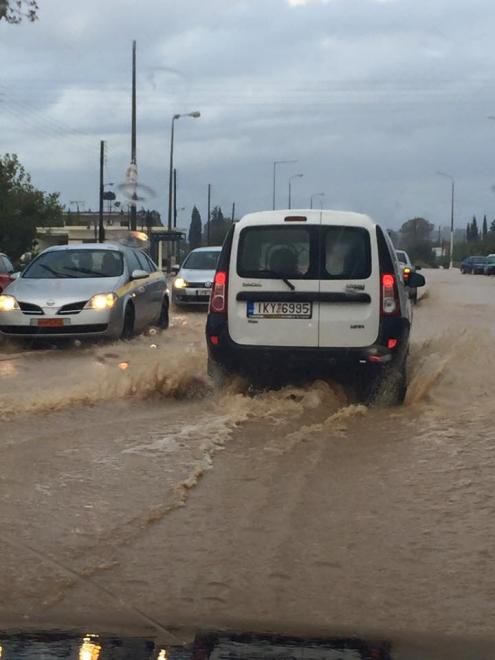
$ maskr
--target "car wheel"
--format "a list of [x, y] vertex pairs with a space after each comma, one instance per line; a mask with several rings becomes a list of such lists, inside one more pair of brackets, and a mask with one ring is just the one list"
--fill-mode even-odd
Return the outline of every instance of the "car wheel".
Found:
[[465, 269], [461, 267], [460, 269], [460, 273], [462, 274], [466, 274], [466, 273]]
[[165, 298], [162, 303], [160, 314], [158, 319], [157, 324], [161, 329], [167, 329], [169, 326], [169, 304], [167, 299]]
[[123, 327], [121, 335], [121, 339], [127, 340], [131, 339], [134, 333], [134, 326], [135, 316], [134, 309], [131, 303], [128, 303], [125, 309]]
[[225, 384], [227, 380], [229, 375], [229, 371], [222, 365], [215, 361], [208, 357], [207, 367], [207, 371], [208, 375], [212, 380], [216, 388], [222, 388]]
[[383, 367], [375, 367], [371, 368], [367, 375], [364, 400], [367, 405], [375, 407], [388, 407], [402, 404], [405, 398], [407, 390], [407, 379], [405, 363], [398, 365], [394, 364]]

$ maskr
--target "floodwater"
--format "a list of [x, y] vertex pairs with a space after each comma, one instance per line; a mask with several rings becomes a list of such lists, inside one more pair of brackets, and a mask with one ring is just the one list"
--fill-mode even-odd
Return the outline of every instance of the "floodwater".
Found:
[[[122, 343], [20, 352], [7, 348], [0, 355], [0, 523], [0, 627], [154, 630], [165, 643], [187, 640], [198, 630], [229, 630], [317, 636], [358, 635], [401, 641], [444, 637], [495, 647], [495, 279], [443, 271], [426, 271], [429, 291], [416, 308], [409, 366], [409, 391], [404, 407], [367, 410], [339, 385], [321, 381], [253, 394], [242, 381], [233, 381], [222, 391], [215, 391], [205, 374], [204, 313], [176, 312], [170, 331]], [[451, 652], [444, 657], [472, 657]]]

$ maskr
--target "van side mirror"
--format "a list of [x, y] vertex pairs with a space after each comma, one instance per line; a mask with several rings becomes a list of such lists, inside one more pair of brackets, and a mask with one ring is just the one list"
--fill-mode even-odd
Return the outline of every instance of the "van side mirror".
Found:
[[409, 275], [407, 282], [407, 286], [414, 288], [417, 288], [425, 286], [426, 281], [424, 276], [415, 272], [411, 272]]

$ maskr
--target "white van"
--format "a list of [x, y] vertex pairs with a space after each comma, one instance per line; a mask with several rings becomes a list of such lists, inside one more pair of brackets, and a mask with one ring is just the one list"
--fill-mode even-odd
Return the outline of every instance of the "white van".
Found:
[[[411, 308], [401, 268], [387, 232], [365, 215], [347, 212], [310, 210], [250, 213], [235, 225], [225, 240], [214, 281], [206, 330], [211, 375], [219, 379], [229, 373], [244, 373], [256, 377], [289, 367], [302, 368], [306, 371], [327, 365], [336, 376], [340, 373], [363, 385], [366, 398], [370, 397], [386, 384], [396, 401], [405, 395], [405, 369], [411, 320]], [[413, 272], [408, 285], [424, 286], [424, 277]]]

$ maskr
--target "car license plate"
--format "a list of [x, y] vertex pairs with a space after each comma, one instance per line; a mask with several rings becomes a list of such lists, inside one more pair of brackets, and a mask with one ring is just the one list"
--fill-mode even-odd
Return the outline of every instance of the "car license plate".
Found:
[[312, 319], [312, 302], [247, 302], [247, 318], [278, 319]]
[[210, 295], [210, 290], [204, 289], [200, 289], [196, 291], [196, 295], [202, 297], [209, 297]]
[[38, 319], [37, 322], [37, 326], [39, 327], [52, 328], [63, 327], [64, 325], [64, 319], [49, 318], [45, 319]]

